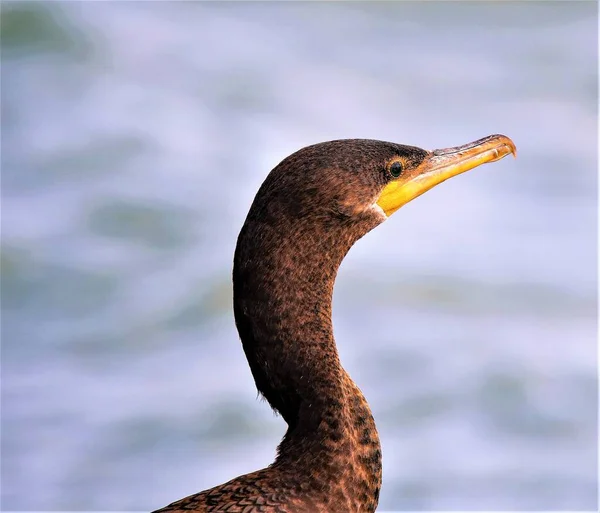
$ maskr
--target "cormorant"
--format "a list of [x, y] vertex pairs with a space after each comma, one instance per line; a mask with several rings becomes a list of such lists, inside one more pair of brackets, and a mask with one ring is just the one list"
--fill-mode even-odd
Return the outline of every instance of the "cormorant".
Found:
[[301, 513], [363, 513], [376, 511], [382, 476], [380, 442], [373, 417], [366, 399], [340, 363], [333, 335], [331, 315], [334, 280], [343, 258], [354, 243], [405, 204], [448, 178], [516, 152], [515, 144], [505, 135], [492, 135], [462, 146], [433, 151], [376, 140], [337, 140], [308, 146], [286, 158], [272, 170], [258, 191], [238, 238], [233, 267], [233, 295], [235, 322], [258, 390], [287, 423], [288, 429], [279, 446], [274, 463], [266, 468], [235, 478], [228, 482], [172, 503], [158, 512]]

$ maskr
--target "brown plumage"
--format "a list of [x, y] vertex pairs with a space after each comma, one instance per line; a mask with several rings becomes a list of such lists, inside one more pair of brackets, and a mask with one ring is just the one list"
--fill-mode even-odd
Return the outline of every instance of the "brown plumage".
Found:
[[[333, 286], [339, 265], [351, 246], [360, 238], [387, 218], [389, 204], [381, 200], [392, 182], [410, 185], [437, 166], [442, 158], [456, 162], [475, 152], [467, 145], [442, 152], [430, 152], [414, 147], [369, 140], [340, 140], [309, 146], [284, 159], [268, 176], [258, 192], [239, 236], [234, 258], [233, 283], [235, 320], [257, 388], [289, 426], [278, 448], [276, 461], [268, 467], [180, 500], [158, 511], [163, 512], [191, 511], [204, 512], [275, 513], [374, 512], [377, 506], [382, 475], [380, 442], [372, 414], [365, 398], [340, 363], [333, 335], [331, 316]], [[491, 136], [472, 144], [502, 152], [510, 140], [502, 136]], [[416, 196], [401, 189], [403, 193], [393, 192], [394, 209]], [[485, 159], [489, 161], [503, 157], [504, 153]]]

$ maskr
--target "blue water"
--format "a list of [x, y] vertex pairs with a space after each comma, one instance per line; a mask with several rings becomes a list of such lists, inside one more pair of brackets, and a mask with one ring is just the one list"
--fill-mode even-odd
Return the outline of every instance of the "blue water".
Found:
[[248, 3], [2, 3], [2, 510], [148, 510], [270, 463], [285, 426], [257, 396], [232, 320], [230, 272], [236, 236], [258, 186], [272, 167], [294, 150], [317, 141], [348, 137], [381, 138], [432, 149], [461, 144], [492, 133], [507, 133], [517, 144], [519, 155], [463, 175], [425, 194], [355, 245], [340, 270], [334, 300], [334, 325], [342, 361], [371, 403], [383, 443], [384, 479], [379, 510], [548, 510], [597, 509], [597, 6], [594, 2]]

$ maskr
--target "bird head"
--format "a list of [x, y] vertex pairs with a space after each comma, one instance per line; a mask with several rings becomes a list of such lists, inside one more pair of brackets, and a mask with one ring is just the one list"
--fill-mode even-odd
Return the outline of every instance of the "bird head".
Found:
[[329, 225], [354, 223], [379, 224], [412, 200], [447, 179], [486, 163], [498, 160], [509, 154], [516, 155], [516, 147], [509, 137], [501, 135], [492, 135], [473, 142], [455, 147], [430, 151], [416, 147], [374, 140], [350, 139], [325, 142], [303, 148], [283, 160], [268, 176], [257, 195], [257, 202], [262, 206], [260, 215], [267, 216], [270, 210], [277, 217], [282, 216], [304, 222], [322, 220]]

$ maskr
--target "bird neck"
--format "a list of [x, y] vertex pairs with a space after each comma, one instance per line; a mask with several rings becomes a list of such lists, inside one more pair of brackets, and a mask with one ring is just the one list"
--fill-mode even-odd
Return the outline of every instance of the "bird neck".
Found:
[[[295, 472], [304, 467], [306, 475], [315, 475], [314, 468], [323, 469], [331, 481], [336, 481], [348, 500], [363, 500], [362, 510], [368, 511], [375, 508], [381, 482], [381, 454], [378, 435], [370, 409], [362, 394], [341, 365], [334, 339], [331, 319], [333, 287], [339, 265], [354, 241], [343, 234], [332, 231], [303, 230], [303, 226], [273, 226], [246, 221], [238, 240], [234, 262], [234, 311], [238, 330], [257, 388], [287, 422], [288, 430], [278, 449], [278, 456], [274, 466], [282, 469], [293, 465]], [[375, 500], [374, 504], [365, 505], [364, 500]], [[281, 233], [288, 234], [282, 241]], [[348, 479], [342, 485], [344, 475]]]

